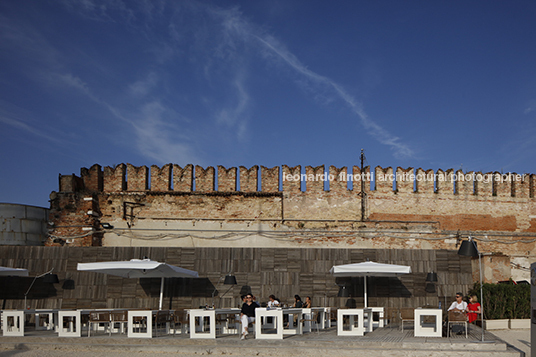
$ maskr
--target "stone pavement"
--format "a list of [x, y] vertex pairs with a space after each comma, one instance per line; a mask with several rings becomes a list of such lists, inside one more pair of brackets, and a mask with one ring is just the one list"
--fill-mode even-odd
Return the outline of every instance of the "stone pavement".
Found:
[[51, 356], [64, 357], [91, 357], [108, 356], [112, 354], [116, 357], [159, 356], [175, 355], [184, 356], [217, 355], [242, 356], [305, 356], [312, 357], [365, 355], [370, 356], [446, 356], [495, 356], [523, 356], [523, 351], [530, 352], [530, 330], [499, 330], [486, 333], [485, 338], [490, 343], [478, 343], [482, 331], [475, 326], [470, 332], [469, 338], [457, 335], [450, 338], [414, 338], [412, 327], [401, 331], [397, 328], [386, 328], [378, 329], [361, 337], [337, 336], [334, 328], [324, 331], [308, 333], [297, 336], [289, 336], [281, 340], [256, 340], [252, 338], [242, 341], [235, 335], [228, 335], [212, 340], [192, 340], [186, 335], [166, 336], [149, 339], [130, 339], [118, 334], [76, 338], [60, 338], [53, 334], [40, 331], [28, 332], [28, 336], [20, 337], [0, 337], [0, 357], [16, 356], [21, 357]]

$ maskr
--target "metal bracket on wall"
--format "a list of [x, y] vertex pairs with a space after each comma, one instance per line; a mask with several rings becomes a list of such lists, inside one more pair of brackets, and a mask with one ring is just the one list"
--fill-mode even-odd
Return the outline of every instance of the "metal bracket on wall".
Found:
[[123, 219], [127, 221], [127, 224], [129, 228], [133, 226], [133, 222], [135, 217], [134, 210], [136, 208], [145, 206], [145, 204], [136, 202], [125, 202], [127, 201], [123, 202]]

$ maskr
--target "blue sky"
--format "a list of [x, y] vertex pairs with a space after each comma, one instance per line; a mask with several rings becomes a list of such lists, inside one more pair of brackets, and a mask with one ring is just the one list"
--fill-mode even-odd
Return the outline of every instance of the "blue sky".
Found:
[[465, 171], [536, 173], [536, 2], [527, 0], [445, 1], [181, 1], [91, 0], [75, 1], [1, 0], [0, 13], [0, 202], [17, 203], [48, 207], [48, 194], [58, 188], [58, 174], [79, 174], [81, 167], [127, 163], [138, 165], [191, 164], [204, 166], [303, 165], [349, 166], [359, 164], [359, 150], [363, 148], [370, 166], [434, 169], [461, 168]]

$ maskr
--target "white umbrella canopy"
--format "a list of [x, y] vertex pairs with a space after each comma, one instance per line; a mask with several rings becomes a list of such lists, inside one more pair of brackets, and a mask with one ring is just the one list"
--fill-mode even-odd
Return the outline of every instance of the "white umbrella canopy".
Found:
[[198, 272], [159, 262], [148, 259], [133, 259], [129, 261], [114, 261], [87, 263], [77, 263], [77, 270], [82, 271], [100, 273], [128, 278], [161, 278], [161, 283], [159, 308], [161, 311], [162, 307], [164, 284], [164, 278], [174, 277], [191, 278], [199, 278]]
[[27, 269], [17, 268], [4, 267], [0, 266], [0, 276], [29, 276], [28, 270]]
[[410, 266], [406, 266], [390, 264], [385, 264], [368, 261], [366, 262], [332, 266], [330, 273], [335, 277], [364, 277], [364, 306], [367, 307], [367, 276], [390, 277], [395, 277], [412, 272]]

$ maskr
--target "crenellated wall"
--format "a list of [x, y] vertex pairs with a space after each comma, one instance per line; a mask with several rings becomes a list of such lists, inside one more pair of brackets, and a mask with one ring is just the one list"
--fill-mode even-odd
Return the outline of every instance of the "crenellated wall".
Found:
[[[331, 165], [326, 172], [325, 166], [306, 166], [304, 172], [301, 166], [290, 167], [286, 165], [271, 168], [255, 166], [248, 168], [242, 166], [227, 168], [221, 166], [204, 168], [200, 166], [186, 165], [184, 168], [175, 164], [166, 164], [161, 168], [156, 165], [136, 167], [130, 164], [121, 164], [114, 167], [103, 167], [95, 163], [91, 168], [82, 168], [80, 177], [73, 175], [60, 175], [60, 192], [70, 192], [82, 190], [93, 192], [142, 192], [146, 191], [163, 192], [171, 191], [178, 192], [236, 192], [276, 192], [280, 191], [297, 193], [302, 191], [307, 192], [333, 191], [342, 193], [361, 190], [359, 181], [354, 180], [356, 176], [365, 177], [367, 192], [371, 182], [375, 183], [373, 192], [382, 193], [412, 193], [491, 197], [529, 199], [534, 199], [536, 179], [534, 174], [501, 174], [497, 172], [484, 173], [455, 171], [451, 169], [444, 171], [440, 169], [436, 171], [410, 168], [375, 167], [373, 174], [367, 166], [362, 176], [359, 167], [354, 166], [351, 173], [347, 167], [338, 168]], [[354, 189], [348, 189], [347, 181], [354, 181]]]
[[[321, 166], [231, 167], [203, 167], [195, 165], [134, 166], [130, 164], [121, 164], [114, 167], [93, 166], [81, 169], [80, 175], [60, 175], [59, 191], [51, 194], [50, 220], [55, 223], [50, 232], [56, 237], [77, 237], [64, 244], [77, 245], [211, 247], [288, 247], [420, 249], [457, 249], [460, 240], [472, 235], [483, 251], [533, 259], [536, 248], [536, 175], [525, 175], [455, 171], [381, 167], [372, 168]], [[80, 229], [86, 226], [93, 227], [92, 239], [78, 237], [89, 233]], [[48, 245], [62, 245], [61, 239], [50, 239]], [[100, 225], [104, 222], [113, 225], [114, 229], [106, 230]]]

